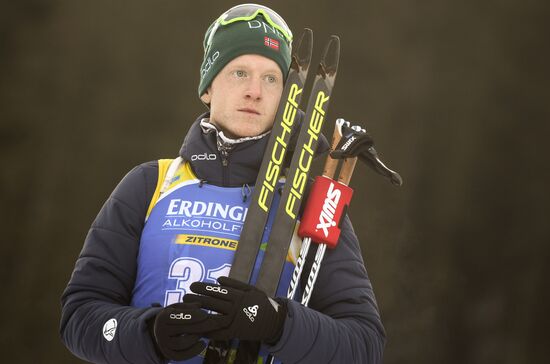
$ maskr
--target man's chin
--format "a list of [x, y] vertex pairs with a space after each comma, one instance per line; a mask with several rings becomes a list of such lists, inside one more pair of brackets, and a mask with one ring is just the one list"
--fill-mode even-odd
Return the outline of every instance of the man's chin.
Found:
[[237, 139], [249, 137], [254, 137], [259, 135], [263, 133], [260, 132], [257, 133], [253, 132], [238, 133], [240, 132], [232, 133], [234, 132], [228, 132], [224, 134], [232, 139]]
[[228, 137], [236, 139], [246, 137], [252, 137], [257, 136], [264, 133], [266, 131], [258, 127], [261, 122], [257, 121], [248, 120], [243, 122], [242, 122], [240, 126], [225, 130], [224, 132]]

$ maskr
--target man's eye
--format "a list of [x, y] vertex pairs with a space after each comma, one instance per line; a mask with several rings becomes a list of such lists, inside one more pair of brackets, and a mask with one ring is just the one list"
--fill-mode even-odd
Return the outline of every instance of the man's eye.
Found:
[[266, 75], [266, 80], [270, 83], [275, 83], [277, 82], [277, 78], [276, 77], [272, 75], [268, 75], [267, 77]]
[[236, 70], [238, 71], [235, 71], [235, 75], [240, 78], [243, 77], [247, 76], [246, 75], [245, 71], [240, 70]]

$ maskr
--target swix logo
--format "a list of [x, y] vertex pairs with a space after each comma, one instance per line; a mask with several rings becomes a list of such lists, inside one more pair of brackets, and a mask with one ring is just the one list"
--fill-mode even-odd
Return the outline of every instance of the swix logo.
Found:
[[344, 151], [346, 151], [349, 146], [357, 139], [355, 138], [357, 137], [353, 136], [343, 145], [342, 146], [340, 149]]
[[171, 315], [170, 313], [170, 319], [181, 320], [189, 320], [193, 317], [192, 316], [191, 314], [186, 314], [180, 313], [176, 314], [172, 313]]
[[214, 63], [217, 59], [219, 57], [220, 53], [219, 51], [215, 51], [211, 56], [207, 58], [205, 66], [201, 69], [201, 80], [211, 68]]
[[257, 315], [259, 307], [258, 305], [256, 305], [246, 308], [247, 307], [243, 308], [243, 311], [247, 316], [250, 320], [252, 322], [254, 322], [255, 318]]
[[198, 161], [209, 160], [215, 160], [217, 159], [217, 155], [213, 153], [209, 154], [205, 152], [206, 153], [200, 154], [196, 154], [191, 156], [191, 161], [195, 161], [200, 160]]
[[228, 290], [220, 287], [218, 286], [206, 286], [206, 290], [208, 291], [215, 292], [223, 294], [228, 294]]
[[335, 189], [334, 183], [331, 183], [327, 192], [326, 196], [321, 213], [319, 217], [319, 222], [316, 227], [323, 230], [325, 237], [328, 237], [329, 234], [328, 229], [337, 225], [334, 219], [334, 215], [339, 201], [341, 196], [341, 192], [339, 189]]

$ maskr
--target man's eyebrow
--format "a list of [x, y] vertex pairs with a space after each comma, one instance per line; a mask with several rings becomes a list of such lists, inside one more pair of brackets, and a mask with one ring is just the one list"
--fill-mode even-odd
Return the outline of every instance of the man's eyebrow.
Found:
[[271, 68], [267, 70], [266, 73], [277, 73], [281, 72], [282, 73], [279, 68]]
[[[251, 68], [248, 64], [248, 62], [241, 62], [239, 63], [235, 63], [229, 67], [227, 67], [231, 70], [234, 70], [235, 68], [239, 69], [243, 69], [250, 70]], [[267, 73], [272, 73], [276, 74], [276, 73], [280, 72], [280, 69], [276, 67], [271, 68], [271, 67], [261, 72], [264, 74]]]
[[250, 67], [243, 63], [235, 63], [226, 68], [229, 70], [242, 69], [249, 70]]

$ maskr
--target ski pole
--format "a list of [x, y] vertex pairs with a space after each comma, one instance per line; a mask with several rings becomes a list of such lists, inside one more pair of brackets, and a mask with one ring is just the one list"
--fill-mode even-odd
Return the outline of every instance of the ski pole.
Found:
[[[287, 294], [287, 299], [293, 299], [295, 295], [299, 280], [301, 276], [303, 268], [311, 243], [311, 237], [305, 237], [302, 244], [291, 279]], [[322, 175], [329, 178], [333, 177], [339, 162], [337, 159], [333, 158], [329, 154], [326, 159], [324, 166]], [[336, 126], [333, 133], [331, 144], [331, 151], [335, 150], [341, 138], [341, 134], [338, 127]]]
[[[295, 268], [292, 275], [290, 284], [287, 293], [287, 298], [292, 299], [294, 298], [304, 266], [305, 260], [308, 254], [312, 239], [311, 236], [305, 236], [303, 240], [299, 255], [296, 261]], [[335, 173], [339, 163], [338, 159], [334, 158], [329, 154], [326, 159], [321, 178], [332, 181], [332, 179]], [[345, 123], [345, 119], [337, 119], [332, 138], [331, 145], [331, 151], [335, 151], [342, 138], [342, 130], [340, 126]], [[356, 159], [357, 158], [350, 158], [345, 171], [352, 172]], [[316, 198], [318, 194], [317, 189], [313, 187], [308, 200], [308, 206], [312, 198]], [[326, 244], [320, 244], [317, 253], [318, 256], [321, 249], [323, 251], [323, 255], [326, 248]], [[266, 363], [273, 364], [275, 359], [271, 354], [267, 358]], [[317, 178], [314, 184], [316, 187]], [[322, 260], [322, 255], [319, 259]], [[310, 286], [310, 292], [312, 287]]]
[[[332, 147], [332, 151], [327, 162], [333, 163], [332, 172], [336, 169], [339, 159], [344, 159], [337, 182], [323, 176], [316, 179], [311, 191], [298, 234], [304, 238], [305, 245], [304, 250], [309, 249], [312, 239], [319, 244], [305, 288], [301, 303], [307, 306], [311, 297], [311, 293], [319, 272], [321, 263], [327, 247], [336, 248], [340, 232], [340, 223], [351, 200], [353, 190], [348, 186], [356, 164], [358, 157], [377, 172], [388, 178], [395, 185], [402, 185], [402, 180], [399, 174], [386, 167], [379, 158], [374, 147], [374, 141], [360, 125], [353, 125], [343, 119], [337, 119], [335, 133], [340, 139], [336, 146]], [[293, 277], [296, 284], [301, 275], [301, 271]], [[296, 288], [294, 285], [290, 293], [294, 296]], [[298, 269], [303, 269], [303, 261]], [[307, 250], [303, 253], [307, 255]]]
[[[308, 277], [307, 282], [301, 302], [304, 306], [308, 306], [309, 301], [311, 296], [311, 293], [317, 279], [322, 261], [324, 257], [326, 251], [327, 245], [326, 243], [319, 243], [309, 276]], [[338, 182], [347, 187], [350, 181], [357, 161], [357, 157], [353, 157], [344, 160], [340, 173], [339, 172]], [[306, 238], [310, 240], [312, 238]], [[333, 248], [336, 246], [334, 244]], [[350, 197], [351, 200], [351, 194]]]
[[[303, 295], [301, 303], [307, 306], [327, 247], [335, 248], [340, 234], [340, 224], [345, 214], [353, 193], [352, 189], [348, 186], [358, 158], [380, 174], [386, 177], [395, 185], [399, 186], [403, 183], [400, 175], [385, 166], [379, 158], [375, 149], [373, 140], [361, 126], [352, 124], [343, 119], [337, 119], [331, 147], [332, 151], [327, 158], [322, 176], [317, 177], [312, 187], [299, 229], [298, 234], [304, 239], [286, 297], [293, 300], [312, 239], [319, 244]], [[341, 158], [344, 160], [337, 182], [332, 179]], [[268, 363], [273, 364], [274, 357], [270, 355], [267, 360]]]

